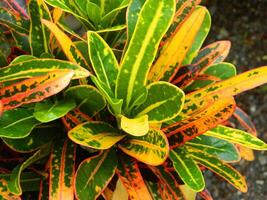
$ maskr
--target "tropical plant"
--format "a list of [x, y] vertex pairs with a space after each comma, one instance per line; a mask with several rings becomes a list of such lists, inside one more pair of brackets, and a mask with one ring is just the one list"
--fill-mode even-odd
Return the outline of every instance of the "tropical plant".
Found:
[[[200, 0], [131, 0], [102, 1], [36, 0], [23, 1], [5, 0], [0, 5], [0, 22], [2, 26], [0, 56], [0, 108], [3, 112], [0, 121], [1, 152], [0, 159], [0, 199], [107, 199], [194, 199], [197, 194], [206, 199], [213, 199], [206, 188], [202, 170], [211, 170], [241, 191], [246, 193], [247, 187], [244, 177], [229, 164], [240, 160], [241, 156], [251, 160], [243, 152], [254, 153], [250, 150], [267, 150], [267, 144], [256, 137], [256, 130], [249, 117], [236, 104], [233, 96], [267, 82], [267, 66], [259, 68], [237, 75], [235, 66], [224, 61], [230, 49], [230, 41], [219, 41], [201, 48], [210, 28], [211, 20], [208, 10], [204, 6], [199, 6]], [[235, 129], [231, 119], [233, 115], [246, 130]]]

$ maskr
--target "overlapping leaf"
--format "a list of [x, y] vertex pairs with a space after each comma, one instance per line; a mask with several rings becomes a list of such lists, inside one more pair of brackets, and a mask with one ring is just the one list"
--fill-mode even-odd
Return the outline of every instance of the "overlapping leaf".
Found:
[[5, 199], [16, 200], [21, 200], [21, 198], [17, 195], [12, 194], [8, 189], [7, 186], [7, 181], [5, 179], [1, 178], [0, 181], [0, 199], [5, 200]]

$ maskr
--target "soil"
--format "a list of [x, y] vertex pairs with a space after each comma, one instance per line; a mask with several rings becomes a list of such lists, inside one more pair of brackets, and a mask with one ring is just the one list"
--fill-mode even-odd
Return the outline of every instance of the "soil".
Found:
[[[260, 66], [267, 65], [267, 28], [266, 24], [267, 14], [267, 0], [246, 0], [242, 1], [234, 0], [207, 0], [205, 4], [211, 13], [212, 19], [212, 27], [209, 35], [206, 44], [219, 40], [230, 40], [232, 44], [230, 53], [226, 61], [236, 65], [238, 73]], [[255, 151], [255, 160], [252, 162], [242, 160], [237, 164], [233, 165], [247, 178], [248, 189], [248, 193], [242, 193], [238, 191], [232, 186], [210, 172], [205, 172], [205, 178], [207, 183], [207, 187], [215, 200], [263, 200], [267, 199], [267, 152]], [[236, 97], [237, 104], [250, 115], [258, 131], [258, 137], [267, 142], [267, 84], [240, 95]]]

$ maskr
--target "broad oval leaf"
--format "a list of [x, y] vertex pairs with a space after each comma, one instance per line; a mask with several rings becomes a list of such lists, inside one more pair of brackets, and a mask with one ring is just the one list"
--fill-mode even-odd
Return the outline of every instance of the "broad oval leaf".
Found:
[[90, 31], [87, 33], [88, 41], [88, 47], [90, 59], [95, 73], [98, 79], [114, 92], [115, 90], [115, 85], [117, 77], [118, 71], [119, 66], [115, 56], [112, 50], [104, 40], [96, 33]]
[[137, 116], [148, 115], [148, 119], [150, 123], [164, 122], [170, 120], [178, 115], [182, 109], [184, 102], [185, 96], [183, 91], [177, 87], [171, 84], [166, 82], [160, 81], [161, 82], [156, 82], [149, 85], [148, 84], [147, 90], [148, 88], [148, 94], [145, 102], [135, 110], [133, 111], [135, 112]]
[[93, 121], [91, 122], [86, 122], [79, 125], [72, 129], [68, 132], [68, 137], [74, 142], [78, 144], [96, 149], [107, 149], [111, 147], [123, 138], [126, 136], [124, 135], [119, 133], [119, 131], [108, 124], [104, 122], [101, 122]]
[[76, 198], [80, 200], [89, 199], [96, 199], [106, 187], [112, 178], [115, 173], [115, 169], [117, 168], [117, 158], [115, 149], [111, 149], [103, 152], [98, 155], [85, 159], [79, 166], [76, 172], [75, 179], [75, 192]]
[[38, 76], [34, 78], [23, 80], [25, 81], [18, 82], [0, 89], [0, 100], [3, 102], [4, 110], [8, 110], [13, 109], [22, 105], [30, 103], [37, 102], [56, 94], [65, 88], [69, 83], [73, 75], [73, 71], [67, 70], [56, 70], [58, 71], [53, 71], [46, 74], [47, 75]]
[[5, 111], [3, 115], [0, 120], [0, 137], [8, 138], [13, 139], [23, 138], [29, 135], [33, 128], [39, 124], [41, 123], [35, 119], [33, 115], [33, 110], [31, 109], [20, 108], [18, 109], [17, 109]]
[[65, 115], [76, 106], [76, 105], [73, 99], [66, 99], [62, 100], [58, 100], [54, 102], [50, 101], [50, 100], [39, 102], [35, 104], [34, 114], [33, 114], [36, 119], [41, 122], [46, 123], [55, 120], [64, 116]]
[[98, 112], [102, 110], [106, 105], [105, 99], [104, 98], [101, 94], [95, 87], [88, 85], [77, 85], [79, 86], [74, 86], [69, 88], [65, 91], [66, 97], [70, 99], [74, 99], [78, 109], [87, 114], [91, 117], [95, 116]]
[[267, 144], [261, 140], [251, 134], [244, 131], [228, 127], [219, 125], [219, 126], [206, 132], [205, 135], [218, 138], [229, 141], [230, 142], [235, 143], [248, 148], [258, 150], [267, 150]]
[[240, 156], [238, 151], [236, 147], [231, 143], [227, 141], [205, 135], [201, 135], [197, 137], [187, 142], [186, 141], [186, 146], [187, 146], [198, 149], [207, 153], [210, 154], [217, 156], [217, 157], [226, 162], [235, 162], [240, 160]]
[[136, 23], [136, 27], [130, 42], [127, 50], [122, 60], [121, 65], [118, 76], [116, 86], [116, 98], [124, 100], [124, 110], [127, 110], [130, 105], [131, 101], [135, 101], [132, 98], [146, 83], [147, 74], [152, 63], [155, 57], [158, 46], [161, 39], [167, 30], [170, 24], [174, 14], [175, 0], [163, 0], [161, 1], [147, 0], [143, 6], [140, 12], [139, 17]]
[[120, 158], [118, 163], [118, 167], [116, 171], [117, 174], [119, 178], [125, 187], [131, 199], [135, 199], [152, 200], [152, 199], [146, 186], [138, 166], [138, 164], [136, 160], [129, 157], [124, 154], [125, 155], [120, 155]]
[[143, 136], [147, 134], [149, 130], [149, 126], [148, 117], [147, 115], [143, 115], [139, 117], [133, 118], [128, 118], [122, 115], [120, 118], [120, 126], [122, 130], [131, 135], [136, 136]]
[[150, 165], [159, 165], [163, 163], [166, 159], [168, 155], [169, 151], [169, 148], [168, 141], [165, 135], [162, 131], [154, 129], [150, 129], [146, 135], [144, 136], [137, 137], [131, 136], [133, 137], [127, 137], [127, 139], [119, 144], [119, 148], [124, 152], [140, 161]]
[[74, 198], [74, 178], [75, 168], [76, 150], [76, 146], [74, 143], [67, 139], [61, 139], [54, 143], [54, 145], [52, 149], [50, 158], [49, 163], [49, 174], [50, 172], [49, 181], [49, 199], [56, 199], [73, 200]]
[[50, 72], [57, 70], [72, 70], [74, 73], [72, 79], [86, 78], [85, 77], [89, 76], [89, 72], [78, 65], [73, 63], [61, 60], [53, 59], [46, 59], [48, 58], [42, 59], [35, 58], [30, 59], [29, 56], [22, 56], [20, 57], [24, 60], [18, 60], [19, 57], [15, 58], [16, 62], [12, 62], [9, 66], [2, 68], [0, 68], [0, 82], [2, 82], [20, 79], [28, 78], [32, 78], [38, 76], [44, 75]]
[[148, 76], [148, 80], [152, 82], [160, 80], [166, 81], [170, 81], [178, 70], [182, 63], [187, 53], [192, 46], [195, 38], [201, 27], [206, 15], [208, 15], [208, 12], [206, 8], [200, 7], [193, 12], [178, 29], [169, 40], [165, 43], [162, 51], [155, 63], [152, 67], [150, 71]]
[[190, 156], [198, 163], [204, 166], [210, 170], [217, 174], [227, 181], [235, 187], [242, 192], [247, 192], [247, 187], [245, 179], [240, 173], [231, 166], [229, 164], [225, 163], [216, 157], [212, 155], [205, 153], [205, 152], [189, 148], [188, 149], [189, 153], [190, 151]]
[[233, 98], [227, 98], [218, 101], [210, 105], [198, 113], [189, 117], [186, 119], [177, 122], [165, 127], [162, 129], [166, 134], [168, 138], [171, 149], [176, 147], [181, 146], [186, 142], [198, 136], [215, 127], [219, 124], [225, 121], [232, 116], [235, 108], [235, 102]]
[[32, 152], [40, 148], [46, 144], [52, 141], [59, 132], [60, 130], [53, 128], [55, 127], [49, 128], [42, 128], [36, 127], [38, 128], [33, 129], [31, 133], [27, 136], [23, 138], [17, 138], [13, 139], [7, 138], [1, 138], [5, 144], [15, 152], [26, 153]]
[[198, 166], [195, 162], [190, 156], [186, 150], [187, 149], [181, 148], [176, 148], [170, 151], [170, 158], [176, 171], [179, 175], [179, 176], [188, 187], [197, 192], [202, 190], [205, 186], [205, 182], [201, 171]]

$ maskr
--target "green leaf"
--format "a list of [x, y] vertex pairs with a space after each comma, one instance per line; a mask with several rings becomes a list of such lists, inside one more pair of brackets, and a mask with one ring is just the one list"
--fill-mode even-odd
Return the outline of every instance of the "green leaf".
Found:
[[219, 126], [206, 132], [205, 135], [222, 139], [233, 143], [238, 144], [245, 147], [256, 150], [267, 150], [267, 144], [261, 140], [251, 134], [241, 130], [235, 129], [228, 127], [219, 125]]
[[8, 65], [8, 56], [10, 55], [11, 49], [6, 37], [4, 33], [0, 30], [0, 67], [3, 67]]
[[12, 172], [10, 179], [10, 181], [8, 181], [8, 188], [10, 192], [16, 195], [20, 195], [22, 194], [22, 190], [20, 184], [20, 177], [23, 170], [35, 162], [43, 158], [48, 155], [50, 150], [49, 146], [46, 146], [39, 150], [30, 157], [25, 161], [24, 162], [13, 169]]
[[176, 148], [170, 151], [170, 158], [176, 171], [185, 184], [193, 190], [198, 192], [204, 189], [205, 185], [205, 182], [201, 171], [198, 166], [190, 156], [184, 148]]
[[39, 124], [41, 123], [35, 119], [33, 115], [33, 111], [32, 109], [28, 109], [20, 108], [21, 109], [17, 109], [6, 111], [5, 111], [1, 118], [0, 123], [0, 137], [9, 138], [14, 139], [23, 138], [29, 135], [33, 128]]
[[50, 72], [57, 70], [73, 70], [74, 74], [73, 79], [85, 78], [85, 77], [89, 76], [89, 72], [85, 69], [76, 64], [69, 62], [61, 60], [51, 59], [34, 59], [33, 57], [29, 56], [21, 56], [17, 58], [8, 66], [0, 69], [0, 82], [8, 81], [27, 78], [32, 78], [38, 76], [44, 75]]
[[74, 175], [75, 169], [76, 149], [76, 145], [69, 140], [67, 139], [61, 139], [56, 142], [53, 146], [49, 163], [50, 170], [49, 183], [50, 183], [49, 187], [49, 198], [52, 199], [73, 199], [74, 197]]
[[41, 18], [42, 19], [52, 20], [51, 19], [50, 13], [46, 5], [43, 0], [30, 0], [28, 3], [28, 9], [30, 17], [30, 29], [29, 34], [31, 51], [32, 55], [39, 57], [43, 52], [49, 53], [49, 45], [50, 35], [48, 31], [45, 27], [41, 22]]
[[88, 39], [88, 46], [90, 59], [97, 77], [99, 80], [110, 88], [110, 90], [114, 92], [115, 90], [115, 85], [119, 68], [118, 63], [114, 54], [112, 50], [104, 40], [97, 33], [88, 31], [87, 35]]
[[164, 122], [170, 120], [175, 117], [179, 114], [183, 107], [185, 96], [183, 91], [177, 87], [167, 82], [159, 81], [161, 82], [156, 82], [151, 84], [147, 86], [148, 92], [148, 94], [145, 102], [135, 110], [134, 109], [134, 114], [135, 112], [137, 117], [138, 116], [148, 115], [148, 119], [150, 123]]
[[[205, 14], [204, 18], [198, 32], [195, 37], [194, 39], [191, 47], [187, 53], [182, 63], [182, 65], [186, 65], [191, 64], [192, 60], [196, 57], [198, 52], [207, 36], [211, 26], [211, 17], [209, 12], [207, 11]], [[196, 10], [204, 7], [201, 6], [198, 6], [197, 5]]]
[[117, 168], [117, 158], [115, 149], [111, 149], [102, 152], [98, 155], [85, 159], [79, 166], [76, 173], [75, 182], [75, 188], [76, 188], [75, 192], [76, 196], [79, 200], [90, 199], [96, 199], [106, 187], [112, 178], [115, 173], [115, 169]]
[[231, 143], [227, 141], [204, 135], [201, 135], [197, 137], [187, 142], [186, 141], [186, 146], [189, 147], [195, 148], [197, 149], [216, 156], [222, 160], [228, 162], [235, 162], [240, 160], [240, 156], [238, 151], [236, 147]]
[[49, 100], [40, 102], [35, 104], [34, 114], [33, 114], [36, 119], [41, 122], [46, 123], [60, 118], [67, 114], [70, 110], [74, 109], [76, 105], [73, 99], [67, 99], [69, 98], [66, 99], [53, 102]]
[[120, 126], [122, 130], [123, 130], [127, 133], [134, 136], [143, 136], [147, 134], [149, 130], [149, 126], [148, 117], [147, 115], [143, 115], [139, 117], [133, 118], [128, 118], [122, 115], [122, 116], [119, 117], [120, 122]]
[[71, 87], [65, 91], [66, 96], [67, 98], [75, 100], [77, 107], [78, 108], [83, 112], [87, 114], [91, 117], [92, 117], [98, 113], [100, 111], [106, 106], [106, 103], [104, 98], [96, 88], [92, 86], [88, 85], [77, 85], [79, 86], [75, 86]]
[[102, 16], [101, 9], [99, 6], [89, 1], [88, 0], [86, 7], [87, 5], [87, 15], [90, 20], [95, 24], [93, 25], [98, 25], [98, 24], [101, 20]]
[[106, 149], [110, 148], [114, 145], [119, 141], [125, 137], [125, 135], [121, 134], [118, 130], [114, 128], [111, 125], [107, 124], [109, 123], [92, 121], [93, 122], [86, 122], [79, 125], [72, 129], [68, 132], [68, 137], [74, 142], [83, 146], [92, 148], [97, 149]]
[[[198, 74], [201, 75], [206, 75], [214, 77], [219, 79], [220, 80], [225, 80], [232, 77], [236, 76], [236, 69], [234, 65], [230, 63], [221, 63], [213, 65], [207, 67]], [[196, 90], [216, 82], [215, 80], [195, 80], [188, 86], [183, 90], [187, 91], [191, 91]]]
[[14, 200], [20, 200], [22, 199], [18, 196], [13, 194], [8, 190], [7, 186], [7, 182], [4, 178], [0, 178], [0, 199], [3, 200], [11, 199]]
[[247, 192], [247, 187], [245, 179], [240, 173], [231, 166], [230, 165], [223, 162], [221, 160], [214, 156], [206, 153], [205, 152], [189, 148], [188, 151], [190, 152], [190, 156], [198, 163], [202, 165], [215, 173], [223, 178], [235, 187], [242, 192]]
[[135, 158], [140, 161], [145, 163], [149, 165], [159, 165], [163, 163], [166, 159], [168, 155], [169, 151], [168, 141], [165, 135], [162, 131], [154, 129], [150, 129], [148, 133], [144, 136], [134, 137], [135, 136], [128, 137], [122, 142], [118, 145], [121, 150], [125, 153]]
[[116, 87], [116, 98], [120, 99], [124, 99], [124, 110], [128, 111], [127, 110], [133, 100], [132, 98], [137, 92], [141, 88], [145, 86], [146, 82], [147, 74], [152, 63], [156, 55], [157, 49], [160, 41], [170, 24], [174, 14], [175, 0], [165, 0], [159, 1], [147, 0], [143, 6], [136, 24], [136, 27], [124, 57], [123, 58], [121, 63], [121, 67], [119, 72]]
[[60, 132], [60, 130], [58, 129], [53, 128], [55, 127], [42, 128], [36, 127], [38, 128], [34, 128], [29, 135], [23, 138], [17, 138], [13, 139], [7, 138], [1, 138], [6, 145], [14, 151], [22, 153], [28, 153], [36, 150], [40, 148], [44, 145], [52, 141]]

